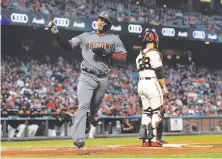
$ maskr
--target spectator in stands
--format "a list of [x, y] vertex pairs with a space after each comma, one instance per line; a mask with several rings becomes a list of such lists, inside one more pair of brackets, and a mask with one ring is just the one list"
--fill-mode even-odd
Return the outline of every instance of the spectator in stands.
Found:
[[133, 128], [134, 128], [132, 124], [130, 123], [129, 118], [125, 118], [122, 125], [122, 133], [132, 133], [133, 132]]
[[102, 0], [100, 1], [95, 0], [93, 1], [81, 1], [83, 2], [69, 0], [63, 1], [59, 0], [55, 1], [53, 0], [45, 1], [39, 0], [35, 1], [29, 0], [16, 0], [12, 1], [8, 0], [3, 0], [1, 3], [2, 8], [7, 9], [12, 9], [22, 11], [30, 11], [34, 12], [38, 15], [44, 14], [48, 14], [52, 13], [58, 16], [72, 16], [82, 18], [96, 18], [101, 11], [108, 10], [114, 15], [116, 15], [118, 21], [127, 21], [130, 23], [134, 22], [139, 23], [147, 23], [158, 26], [161, 25], [170, 27], [191, 28], [198, 29], [202, 29], [210, 31], [214, 33], [221, 33], [222, 27], [222, 13], [218, 15], [207, 16], [200, 13], [194, 12], [188, 12], [184, 10], [172, 8], [163, 8], [149, 5], [145, 0], [141, 0], [139, 4], [136, 4], [137, 1], [127, 1], [127, 4], [123, 1]]

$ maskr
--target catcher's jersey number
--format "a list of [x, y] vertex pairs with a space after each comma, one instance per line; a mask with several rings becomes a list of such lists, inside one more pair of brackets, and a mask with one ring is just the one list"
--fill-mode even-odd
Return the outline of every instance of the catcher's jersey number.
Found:
[[144, 57], [146, 58], [142, 58], [138, 60], [139, 67], [139, 71], [141, 71], [151, 69], [150, 58], [148, 57]]

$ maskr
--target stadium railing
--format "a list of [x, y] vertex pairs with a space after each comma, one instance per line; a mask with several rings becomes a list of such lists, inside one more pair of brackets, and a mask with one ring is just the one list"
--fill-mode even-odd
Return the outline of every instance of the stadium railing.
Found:
[[[57, 119], [51, 116], [37, 117], [31, 118], [29, 117], [10, 116], [6, 117], [1, 117], [2, 131], [2, 141], [15, 140], [36, 140], [43, 139], [66, 138], [70, 138], [68, 131], [68, 124], [66, 121], [64, 124], [64, 134], [66, 135], [60, 136], [60, 135], [52, 137], [48, 137], [49, 121], [54, 121]], [[165, 117], [163, 121], [163, 128], [164, 132], [163, 135], [187, 135], [215, 133], [222, 133], [222, 116], [216, 116], [212, 117]], [[123, 116], [119, 116], [103, 117], [98, 119], [98, 123], [95, 137], [107, 137], [130, 136], [134, 136], [138, 135], [140, 125], [140, 121], [141, 115], [137, 115], [135, 116], [129, 116], [125, 117]], [[25, 130], [24, 137], [17, 137], [9, 138], [7, 135], [7, 121], [23, 121], [26, 126]], [[28, 125], [31, 120], [34, 121], [43, 121], [44, 125], [43, 135], [41, 136], [28, 137]], [[122, 129], [123, 123], [127, 117], [134, 128], [130, 133], [122, 133]]]

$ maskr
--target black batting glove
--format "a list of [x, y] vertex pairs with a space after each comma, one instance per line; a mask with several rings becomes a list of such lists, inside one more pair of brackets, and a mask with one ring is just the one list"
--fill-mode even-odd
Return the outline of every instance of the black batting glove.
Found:
[[105, 49], [100, 47], [101, 48], [93, 48], [92, 51], [96, 54], [102, 57], [110, 57], [111, 55], [111, 53], [106, 51]]

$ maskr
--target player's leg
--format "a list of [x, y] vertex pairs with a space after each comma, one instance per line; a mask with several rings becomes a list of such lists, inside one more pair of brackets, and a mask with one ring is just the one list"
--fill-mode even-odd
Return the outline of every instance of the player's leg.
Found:
[[151, 117], [151, 113], [150, 104], [148, 99], [142, 91], [139, 91], [139, 94], [141, 98], [142, 104], [143, 112], [141, 120], [141, 124], [139, 134], [141, 140], [142, 138], [142, 146], [148, 146], [148, 137], [149, 139], [151, 135], [152, 137], [152, 132], [150, 135]]
[[75, 144], [78, 148], [80, 148], [84, 146], [85, 133], [86, 123], [87, 112], [89, 112], [89, 109], [91, 104], [91, 100], [95, 89], [97, 88], [98, 84], [98, 83], [88, 76], [83, 74], [82, 74], [79, 81], [78, 88], [78, 97], [79, 105], [78, 110], [75, 117], [73, 126], [72, 127], [72, 137]]
[[160, 142], [162, 138], [162, 133], [163, 129], [162, 131], [163, 125], [163, 121], [162, 119], [158, 125], [157, 130], [157, 140]]
[[97, 89], [95, 91], [92, 98], [92, 103], [90, 109], [90, 117], [88, 122], [91, 124], [91, 128], [89, 134], [91, 138], [95, 135], [96, 128], [97, 122], [97, 120], [95, 118], [98, 111], [100, 107], [100, 105], [103, 99], [107, 89], [108, 83], [108, 78], [102, 78], [97, 81], [99, 81], [99, 85]]
[[153, 142], [157, 142], [157, 129], [158, 125], [162, 119], [162, 117], [158, 114], [160, 113], [154, 113], [152, 116], [152, 122], [153, 134], [154, 136], [152, 140]]
[[153, 113], [152, 118], [152, 125], [154, 138], [151, 140], [153, 141], [152, 144], [154, 144], [156, 146], [161, 146], [161, 143], [157, 144], [157, 129], [158, 125], [162, 119], [161, 112], [162, 111], [163, 99], [162, 91], [158, 82], [156, 80], [152, 86], [152, 92], [150, 94], [150, 102]]
[[[157, 141], [163, 144], [164, 143], [169, 143], [166, 141], [162, 140], [163, 125], [163, 118], [158, 125], [157, 130]], [[165, 110], [163, 109], [161, 113], [162, 119], [164, 116]]]

